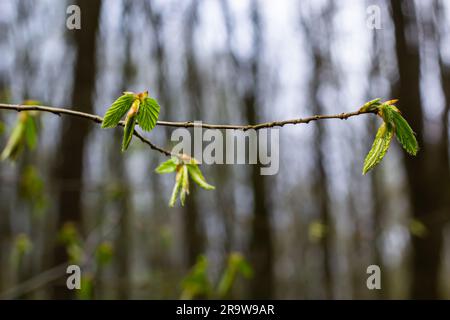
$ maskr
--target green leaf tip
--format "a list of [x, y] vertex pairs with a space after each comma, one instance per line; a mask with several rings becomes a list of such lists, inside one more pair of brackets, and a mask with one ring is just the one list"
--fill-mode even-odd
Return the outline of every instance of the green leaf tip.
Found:
[[158, 166], [155, 170], [156, 173], [161, 174], [165, 174], [175, 172], [178, 164], [177, 158], [176, 157], [172, 157], [172, 158], [164, 162]]
[[132, 114], [125, 120], [124, 135], [123, 134], [122, 148], [122, 152], [126, 151], [132, 139], [133, 134], [134, 132], [134, 128], [136, 120], [136, 115]]
[[182, 186], [182, 176], [184, 173], [184, 171], [182, 170], [178, 170], [176, 176], [176, 181], [170, 198], [169, 203], [169, 207], [174, 207], [177, 199], [177, 197]]
[[405, 120], [399, 112], [393, 112], [393, 118], [395, 129], [396, 138], [406, 151], [411, 155], [416, 156], [419, 149], [419, 146], [417, 140], [413, 131], [406, 120]]
[[213, 190], [216, 188], [215, 187], [207, 183], [200, 169], [197, 164], [190, 164], [186, 165], [190, 176], [195, 183], [204, 189], [209, 190]]
[[208, 190], [214, 190], [215, 187], [207, 183], [198, 165], [198, 161], [185, 154], [179, 154], [181, 155], [175, 156], [159, 165], [154, 171], [159, 174], [164, 174], [176, 172], [175, 184], [169, 201], [170, 208], [174, 206], [179, 195], [181, 205], [184, 206], [186, 195], [189, 195], [189, 178], [202, 188]]
[[363, 174], [365, 174], [379, 163], [380, 163], [387, 151], [390, 145], [393, 136], [394, 128], [389, 124], [383, 123], [379, 128], [377, 132], [376, 136], [371, 149], [365, 158], [363, 170]]
[[187, 167], [186, 165], [183, 165], [180, 170], [181, 172], [182, 170], [181, 178], [181, 182], [180, 199], [181, 205], [184, 206], [186, 197], [189, 193], [189, 176], [188, 172]]
[[397, 139], [404, 149], [411, 155], [416, 155], [419, 149], [418, 143], [414, 133], [412, 129], [409, 125], [407, 121], [402, 117], [400, 110], [393, 104], [399, 100], [389, 100], [391, 101], [384, 102], [381, 107], [379, 112], [381, 117], [383, 118], [384, 122], [388, 123], [393, 126], [395, 130], [395, 134]]
[[[377, 133], [371, 149], [365, 159], [363, 170], [363, 174], [365, 174], [379, 163], [381, 162], [388, 149], [393, 136], [395, 133], [397, 139], [404, 149], [411, 155], [416, 155], [419, 149], [418, 142], [412, 129], [402, 115], [399, 109], [394, 104], [399, 100], [395, 99], [380, 103], [379, 100], [375, 102], [379, 105], [376, 106], [377, 114], [384, 120]], [[365, 104], [365, 106], [370, 104], [370, 102]]]

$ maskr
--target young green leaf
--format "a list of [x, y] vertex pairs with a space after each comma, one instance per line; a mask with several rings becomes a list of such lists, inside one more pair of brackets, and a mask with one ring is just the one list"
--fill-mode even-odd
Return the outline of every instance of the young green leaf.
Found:
[[189, 174], [193, 181], [199, 185], [201, 187], [207, 190], [213, 190], [216, 188], [215, 187], [207, 183], [202, 173], [197, 164], [195, 164], [191, 162], [191, 164], [187, 164]]
[[156, 100], [152, 98], [144, 98], [140, 105], [137, 119], [139, 125], [143, 130], [147, 131], [151, 131], [156, 125], [160, 110], [160, 106]]
[[175, 183], [170, 200], [169, 201], [169, 205], [170, 207], [174, 207], [179, 192], [182, 186], [182, 180], [183, 170], [178, 170], [176, 175], [176, 179]]
[[25, 132], [25, 122], [19, 119], [12, 132], [5, 147], [0, 156], [0, 160], [4, 160], [8, 159], [8, 158], [12, 160], [16, 159], [23, 147], [23, 143]]
[[127, 92], [116, 100], [107, 111], [104, 116], [102, 124], [102, 128], [111, 128], [117, 126], [120, 121], [131, 107], [133, 103], [137, 98], [135, 94]]
[[375, 166], [382, 160], [386, 153], [390, 145], [393, 135], [394, 129], [392, 125], [388, 123], [384, 122], [379, 128], [371, 149], [365, 159], [363, 170], [363, 174], [365, 174]]
[[37, 128], [35, 120], [35, 118], [31, 116], [28, 116], [25, 122], [25, 133], [27, 144], [30, 149], [34, 149], [37, 143]]
[[180, 169], [182, 172], [181, 182], [180, 201], [182, 206], [184, 206], [185, 201], [186, 197], [189, 193], [189, 179], [188, 170], [186, 165], [183, 165], [181, 169]]
[[176, 157], [172, 157], [172, 158], [164, 162], [158, 166], [155, 170], [156, 173], [161, 174], [165, 174], [175, 172], [178, 164], [178, 160]]
[[407, 122], [401, 115], [399, 112], [394, 111], [392, 115], [395, 128], [395, 131], [397, 139], [406, 151], [410, 154], [415, 156], [417, 154], [419, 147], [414, 133], [412, 129]]
[[122, 147], [122, 152], [126, 151], [132, 139], [132, 135], [133, 136], [136, 119], [136, 115], [134, 114], [129, 117], [127, 117], [125, 125], [123, 138]]
[[384, 122], [394, 126], [394, 112], [395, 114], [398, 110], [396, 107], [388, 104], [383, 103], [380, 107], [379, 110], [379, 114], [383, 119]]
[[377, 110], [380, 105], [380, 102], [381, 98], [377, 98], [365, 103], [359, 110], [360, 112], [364, 112], [373, 111]]

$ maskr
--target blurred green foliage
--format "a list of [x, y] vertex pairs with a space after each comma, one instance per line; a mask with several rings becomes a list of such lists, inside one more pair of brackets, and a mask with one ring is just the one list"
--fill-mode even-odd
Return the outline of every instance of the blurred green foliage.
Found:
[[89, 300], [93, 298], [94, 288], [94, 283], [93, 279], [94, 279], [93, 275], [89, 273], [85, 273], [81, 278], [81, 286], [80, 290], [77, 290], [77, 298], [81, 300]]
[[203, 255], [199, 256], [196, 263], [186, 277], [182, 280], [182, 288], [181, 299], [215, 298], [223, 299], [229, 297], [229, 296], [239, 274], [240, 275], [247, 279], [253, 276], [253, 271], [250, 265], [246, 260], [243, 255], [237, 252], [232, 252], [228, 257], [226, 266], [221, 276], [217, 286], [213, 285], [208, 276], [208, 259]]
[[22, 233], [17, 235], [14, 239], [13, 246], [11, 253], [10, 260], [11, 264], [15, 270], [16, 269], [19, 268], [26, 254], [30, 253], [33, 247], [32, 243], [28, 235], [24, 233]]
[[251, 278], [253, 275], [253, 271], [250, 265], [246, 260], [242, 254], [234, 252], [229, 255], [228, 259], [228, 263], [226, 268], [223, 273], [222, 277], [219, 283], [217, 290], [217, 296], [221, 298], [225, 298], [229, 296], [230, 293], [238, 275], [240, 274], [247, 279]]
[[19, 188], [19, 193], [20, 197], [31, 205], [34, 213], [42, 214], [48, 205], [48, 201], [47, 196], [45, 192], [45, 187], [44, 182], [39, 173], [36, 167], [29, 165], [23, 169], [21, 174]]
[[316, 221], [311, 222], [308, 227], [308, 236], [310, 241], [313, 242], [317, 242], [321, 240], [326, 234], [328, 229], [326, 225], [317, 219]]
[[67, 254], [71, 263], [80, 264], [83, 253], [83, 250], [81, 246], [82, 240], [80, 235], [75, 225], [70, 222], [66, 222], [63, 226], [59, 232], [58, 241], [66, 247]]
[[96, 258], [96, 261], [99, 267], [101, 267], [105, 266], [110, 263], [113, 257], [114, 251], [112, 244], [108, 241], [104, 241], [97, 246], [95, 254]]
[[410, 233], [414, 236], [421, 238], [423, 238], [427, 236], [428, 234], [428, 229], [425, 225], [424, 223], [417, 219], [412, 219], [410, 222], [409, 227]]

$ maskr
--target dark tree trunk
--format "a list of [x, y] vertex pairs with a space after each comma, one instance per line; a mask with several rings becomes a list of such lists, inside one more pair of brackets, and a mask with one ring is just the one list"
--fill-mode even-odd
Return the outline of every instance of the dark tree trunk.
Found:
[[[251, 184], [253, 191], [253, 217], [250, 240], [250, 262], [254, 270], [254, 276], [251, 281], [250, 288], [251, 299], [265, 299], [272, 298], [274, 293], [273, 254], [273, 242], [270, 222], [271, 202], [267, 184], [267, 177], [262, 176], [260, 172], [261, 165], [251, 165]], [[244, 99], [244, 106], [248, 123], [257, 123], [259, 120], [257, 106], [257, 101], [259, 93], [260, 62], [260, 58], [262, 46], [261, 35], [261, 27], [260, 14], [257, 2], [253, 0], [251, 9], [253, 28], [253, 54], [250, 63], [250, 74], [252, 81], [252, 85]]]
[[[86, 138], [92, 124], [88, 122], [68, 117], [64, 117], [62, 123], [60, 147], [57, 153], [58, 158], [55, 167], [55, 175], [58, 192], [57, 196], [58, 204], [58, 219], [57, 226], [59, 231], [65, 222], [70, 221], [74, 223], [80, 228], [82, 222], [81, 183], [74, 183], [82, 180]], [[78, 0], [77, 4], [81, 9], [81, 29], [70, 31], [74, 34], [76, 57], [74, 76], [74, 86], [71, 101], [71, 105], [78, 110], [83, 112], [92, 113], [93, 109], [92, 103], [95, 90], [96, 62], [96, 41], [101, 5], [101, 1]], [[66, 289], [65, 279], [54, 286], [53, 298], [71, 298], [70, 291]], [[65, 263], [67, 259], [66, 249], [58, 244], [55, 249], [55, 264]]]
[[449, 211], [448, 198], [449, 192], [449, 173], [447, 149], [447, 131], [444, 131], [447, 126], [447, 119], [442, 116], [443, 133], [439, 141], [430, 142], [424, 140], [424, 120], [420, 92], [420, 60], [418, 46], [418, 37], [409, 32], [406, 38], [407, 28], [416, 23], [414, 6], [413, 2], [392, 0], [391, 4], [395, 28], [396, 44], [396, 49], [399, 77], [397, 89], [397, 96], [400, 100], [400, 108], [416, 133], [421, 150], [416, 157], [403, 156], [409, 184], [413, 217], [425, 225], [427, 232], [423, 237], [413, 236], [413, 257], [411, 297], [433, 299], [438, 298], [439, 273], [443, 240], [443, 228], [446, 215]]
[[[372, 228], [371, 236], [372, 258], [372, 264], [378, 265], [383, 271], [384, 267], [382, 253], [382, 249], [378, 244], [382, 233], [383, 221], [385, 209], [383, 202], [384, 197], [383, 190], [383, 172], [380, 170], [374, 170], [370, 176], [371, 192], [370, 197], [372, 201], [372, 220], [371, 224]], [[382, 72], [381, 65], [386, 54], [382, 34], [373, 31], [372, 43], [373, 47], [372, 54], [372, 58], [370, 74], [370, 80], [372, 84], [369, 89], [368, 95], [371, 98], [379, 95], [378, 91], [380, 87], [376, 82], [376, 78], [385, 76]], [[382, 299], [390, 298], [390, 281], [383, 281], [382, 290], [373, 290], [372, 297]], [[368, 130], [370, 136], [367, 141], [367, 145], [372, 144], [373, 133], [376, 132], [380, 123], [378, 117], [371, 117]], [[389, 89], [388, 96], [392, 96], [392, 87]], [[361, 286], [361, 279], [359, 279], [359, 286]], [[364, 292], [367, 289], [364, 283]]]
[[[11, 234], [10, 215], [9, 217], [10, 212], [8, 208], [7, 193], [7, 186], [3, 185], [0, 188], [1, 195], [0, 196], [0, 267], [3, 271], [0, 275], [0, 292], [7, 288], [7, 283], [6, 275], [9, 271], [8, 262], [8, 256], [11, 238]], [[0, 101], [6, 101], [6, 93], [5, 82], [0, 76]], [[0, 142], [3, 147], [4, 144], [4, 138], [2, 134], [0, 137]], [[3, 118], [3, 114], [0, 114], [0, 123], [2, 123]]]
[[[317, 169], [315, 180], [314, 189], [318, 213], [319, 213], [320, 221], [325, 227], [325, 231], [320, 242], [322, 248], [323, 264], [323, 277], [325, 298], [329, 299], [333, 298], [332, 268], [331, 263], [331, 250], [330, 243], [334, 227], [330, 212], [329, 203], [330, 202], [328, 192], [328, 179], [324, 164], [325, 156], [322, 147], [324, 144], [324, 129], [322, 124], [318, 123], [316, 130], [315, 143], [316, 143], [315, 158]], [[321, 114], [322, 109], [317, 102], [314, 114]]]
[[[198, 1], [193, 1], [187, 12], [187, 23], [185, 31], [186, 59], [186, 69], [185, 86], [191, 108], [191, 113], [195, 120], [202, 120], [202, 89], [200, 76], [195, 55], [194, 42], [194, 32], [197, 24], [198, 6]], [[184, 213], [183, 233], [186, 247], [186, 267], [190, 268], [196, 262], [197, 256], [203, 253], [205, 249], [205, 236], [202, 223], [199, 214], [199, 209], [198, 198], [196, 194], [197, 188], [193, 187], [190, 191], [189, 199], [186, 202]]]
[[[251, 299], [267, 299], [273, 297], [274, 284], [273, 275], [273, 244], [270, 222], [270, 197], [267, 188], [266, 178], [260, 174], [261, 165], [252, 165], [251, 169], [251, 185], [253, 192], [253, 219], [251, 227], [250, 250], [250, 262], [254, 270], [254, 276], [251, 281]], [[255, 96], [253, 94], [246, 99], [245, 105], [247, 112], [247, 120], [251, 123], [257, 123], [255, 100]]]
[[[313, 156], [316, 167], [314, 172], [312, 189], [314, 196], [314, 201], [318, 218], [324, 226], [325, 230], [320, 240], [322, 260], [321, 262], [322, 270], [321, 270], [323, 286], [324, 298], [329, 299], [333, 298], [332, 250], [331, 246], [334, 230], [334, 223], [331, 215], [329, 191], [328, 190], [328, 176], [325, 163], [326, 155], [323, 149], [325, 145], [326, 135], [324, 124], [319, 121], [316, 125], [314, 139]], [[330, 52], [331, 48], [322, 46], [322, 42], [327, 42], [331, 41], [332, 25], [330, 22], [332, 20], [334, 11], [334, 5], [330, 2], [323, 11], [314, 16], [302, 14], [301, 24], [310, 47], [313, 73], [310, 83], [310, 99], [313, 114], [321, 114], [326, 113], [323, 104], [319, 99], [321, 86], [325, 81], [332, 85], [336, 85], [334, 74], [332, 73]], [[317, 20], [324, 21], [323, 27], [315, 30]]]
[[[126, 168], [125, 160], [117, 146], [117, 141], [121, 141], [123, 133], [121, 130], [115, 130], [113, 134], [113, 140], [109, 150], [110, 154], [109, 159], [110, 159], [111, 177], [115, 185], [118, 189], [118, 195], [115, 199], [115, 203], [118, 214], [120, 215], [118, 235], [115, 244], [117, 252], [116, 259], [116, 268], [118, 283], [118, 289], [117, 293], [119, 299], [129, 299], [132, 295], [132, 281], [131, 277], [132, 263], [133, 234], [132, 230], [133, 224], [133, 210], [132, 206], [130, 186]], [[125, 0], [124, 3], [122, 27], [123, 36], [125, 44], [125, 56], [122, 71], [122, 78], [121, 91], [131, 91], [129, 84], [133, 79], [135, 69], [131, 60], [131, 31], [128, 24], [132, 23], [133, 18], [131, 10], [132, 6], [132, 0]]]

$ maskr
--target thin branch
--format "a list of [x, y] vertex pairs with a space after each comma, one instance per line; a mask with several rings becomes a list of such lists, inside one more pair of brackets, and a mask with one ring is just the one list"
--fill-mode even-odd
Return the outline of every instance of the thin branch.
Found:
[[[63, 115], [67, 115], [71, 116], [90, 120], [98, 124], [102, 124], [103, 118], [97, 115], [90, 114], [81, 112], [74, 110], [62, 108], [58, 108], [45, 106], [31, 105], [22, 105], [4, 104], [0, 104], [0, 109], [9, 110], [14, 110], [18, 112], [25, 111], [35, 111], [46, 112], [54, 114], [59, 116]], [[133, 134], [152, 149], [157, 151], [167, 156], [171, 156], [173, 153], [165, 149], [154, 144], [149, 140], [136, 131], [135, 130]], [[118, 124], [123, 127], [125, 126], [125, 123], [122, 121]]]
[[[282, 127], [286, 125], [308, 124], [309, 122], [330, 119], [338, 119], [345, 120], [349, 118], [363, 114], [376, 113], [373, 111], [354, 111], [356, 112], [343, 113], [331, 115], [316, 115], [304, 118], [291, 119], [282, 121], [265, 122], [265, 123], [243, 125], [223, 124], [210, 124], [190, 121], [186, 122], [157, 121], [157, 126], [178, 127], [188, 128], [191, 127], [198, 127], [212, 129], [225, 129], [242, 130], [244, 131], [252, 129], [257, 130], [267, 128]], [[19, 112], [24, 111], [37, 111], [53, 113], [59, 116], [66, 115], [87, 119], [99, 124], [103, 121], [102, 117], [69, 109], [52, 107], [47, 106], [29, 105], [0, 104], [0, 109], [10, 110], [14, 110]], [[172, 156], [171, 152], [160, 147], [154, 144], [136, 131], [134, 131], [134, 135], [154, 150], [158, 151], [167, 156]], [[126, 125], [122, 120], [119, 124], [122, 126]]]
[[[290, 119], [288, 120], [268, 122], [251, 125], [252, 124], [244, 125], [222, 124], [210, 124], [190, 121], [186, 122], [180, 122], [158, 121], [157, 125], [163, 126], [174, 127], [182, 127], [186, 128], [191, 127], [198, 127], [212, 129], [225, 129], [242, 130], [244, 131], [252, 129], [255, 130], [259, 130], [265, 128], [269, 128], [282, 127], [286, 125], [308, 124], [309, 122], [321, 120], [332, 119], [338, 119], [345, 120], [351, 117], [356, 116], [363, 114], [377, 113], [373, 111], [354, 111], [356, 112], [343, 113], [331, 115], [316, 115], [304, 118]], [[0, 107], [1, 110], [1, 104]]]
[[[167, 156], [172, 156], [173, 154], [172, 152], [165, 149], [154, 144], [136, 131], [135, 132], [134, 130], [133, 135], [140, 139], [143, 143], [147, 144], [150, 148], [159, 152]], [[120, 122], [120, 126], [124, 126], [124, 122]]]

